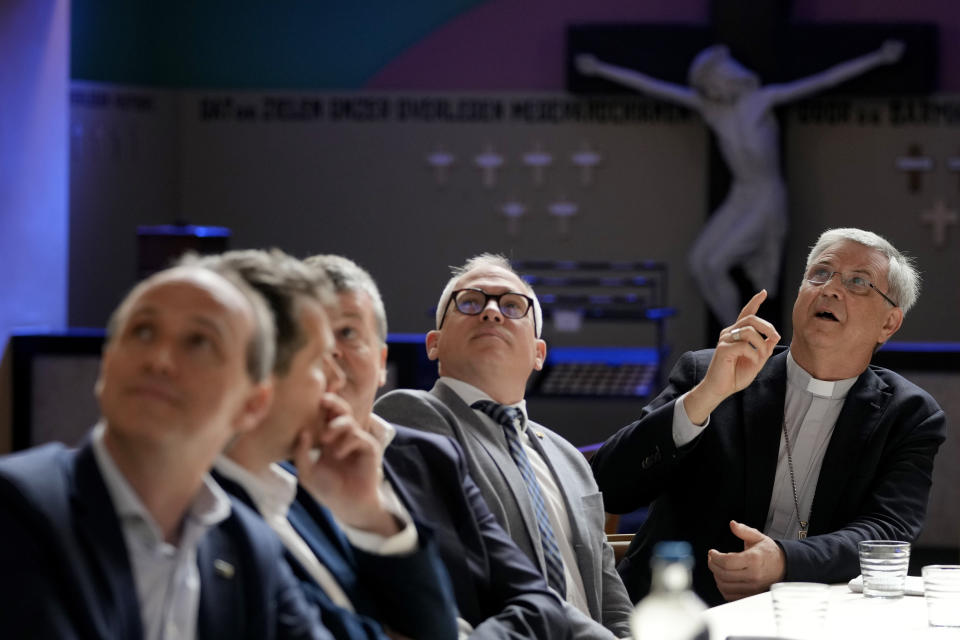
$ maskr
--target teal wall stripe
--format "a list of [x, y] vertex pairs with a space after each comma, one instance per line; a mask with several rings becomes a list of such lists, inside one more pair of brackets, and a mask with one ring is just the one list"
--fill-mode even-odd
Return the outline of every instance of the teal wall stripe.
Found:
[[485, 0], [421, 0], [413, 3], [396, 0], [365, 0], [361, 2], [326, 2], [318, 0], [216, 2], [200, 0], [170, 0], [160, 3], [131, 0], [73, 0], [71, 22], [71, 75], [72, 79], [151, 86], [225, 88], [353, 89], [362, 87], [372, 75], [411, 45]]

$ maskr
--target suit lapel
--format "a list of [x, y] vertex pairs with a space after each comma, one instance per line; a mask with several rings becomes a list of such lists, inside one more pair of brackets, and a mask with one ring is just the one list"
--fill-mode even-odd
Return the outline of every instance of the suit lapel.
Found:
[[390, 483], [396, 494], [412, 516], [419, 518], [423, 518], [429, 525], [432, 518], [424, 517], [424, 500], [420, 497], [420, 492], [434, 492], [439, 493], [439, 489], [430, 485], [431, 476], [428, 465], [422, 456], [420, 450], [416, 445], [395, 443], [389, 444], [383, 455], [383, 467], [386, 480]]
[[318, 502], [298, 484], [296, 498], [290, 508], [288, 518], [293, 527], [310, 548], [319, 561], [329, 570], [357, 610], [367, 610], [367, 604], [362, 592], [358, 587], [357, 571], [354, 564], [353, 551], [343, 532], [335, 522], [329, 510]]
[[[360, 588], [352, 547], [343, 532], [335, 522], [330, 511], [311, 496], [302, 486], [298, 484], [296, 498], [289, 508], [288, 519], [292, 527], [310, 549], [319, 562], [328, 570], [357, 611], [373, 613], [374, 609], [365, 596], [365, 591]], [[331, 606], [336, 606], [308, 568], [284, 544], [283, 551], [284, 557], [304, 589], [310, 589], [310, 597], [319, 597]], [[251, 497], [241, 485], [214, 470], [215, 480], [237, 499], [251, 508], [255, 513], [259, 513]], [[296, 468], [284, 462], [282, 467], [296, 476]]]
[[[509, 494], [518, 508], [530, 547], [537, 556], [538, 565], [543, 572], [545, 566], [534, 510], [523, 477], [508, 451], [505, 436], [500, 425], [491, 425], [484, 421], [450, 388], [438, 381], [430, 392], [437, 397], [452, 411], [466, 432], [464, 437], [470, 441], [464, 446], [485, 457], [496, 467]], [[516, 537], [515, 527], [511, 525], [509, 513], [501, 514], [504, 519], [502, 523], [512, 537]], [[481, 467], [488, 466], [480, 462]], [[501, 493], [505, 500], [507, 496]]]
[[[201, 540], [197, 550], [197, 563], [200, 576], [201, 592], [198, 614], [197, 637], [201, 639], [208, 638], [242, 638], [246, 626], [251, 625], [254, 619], [261, 620], [261, 615], [255, 608], [259, 602], [255, 595], [258, 587], [253, 584], [256, 580], [254, 576], [241, 573], [245, 564], [238, 555], [237, 551], [226, 532], [227, 529], [236, 532], [236, 516], [232, 516], [221, 525], [213, 528]], [[245, 612], [237, 611], [237, 606], [254, 608]]]
[[[448, 503], [441, 497], [448, 490], [433, 485], [440, 478], [432, 472], [419, 447], [414, 444], [402, 444], [394, 442], [388, 445], [383, 460], [383, 466], [386, 479], [391, 483], [398, 497], [414, 517], [432, 527], [444, 565], [451, 579], [460, 611], [481, 611], [469, 562], [488, 563], [488, 558], [476, 558], [473, 550], [484, 549], [484, 543], [472, 520], [466, 517], [451, 521], [457, 514], [449, 509], [434, 513], [433, 506], [444, 506]], [[458, 493], [462, 491], [462, 486], [456, 486], [448, 491]]]
[[[419, 504], [411, 494], [402, 477], [409, 477], [409, 475], [402, 476], [395, 470], [394, 465], [407, 465], [414, 468], [419, 464], [423, 464], [419, 451], [415, 446], [404, 445], [391, 443], [385, 451], [383, 457], [383, 463], [384, 475], [405, 507], [409, 510], [411, 514], [416, 514], [419, 510]], [[389, 455], [388, 451], [392, 454], [396, 451], [396, 457]]]
[[105, 616], [98, 621], [102, 631], [113, 629], [108, 635], [118, 638], [137, 638], [143, 635], [139, 604], [131, 567], [119, 520], [95, 459], [92, 446], [88, 443], [76, 454], [74, 492], [71, 497], [72, 507], [76, 515], [78, 541], [91, 558], [91, 577], [97, 584], [81, 590], [85, 594], [96, 594], [98, 603], [89, 603], [88, 608], [91, 613], [102, 612]]
[[[450, 509], [444, 509], [435, 514], [432, 506], [453, 506], [441, 498], [447, 490], [433, 486], [437, 480], [447, 480], [432, 472], [428, 461], [423, 457], [420, 447], [415, 444], [399, 443], [390, 443], [382, 461], [386, 477], [403, 503], [414, 517], [433, 527], [435, 535], [440, 536], [446, 530], [456, 528], [457, 533], [455, 539], [458, 546], [476, 548], [482, 546], [481, 535], [474, 522], [449, 522], [445, 515], [455, 513]], [[458, 484], [451, 493], [463, 495], [462, 485]], [[464, 563], [462, 570], [466, 571], [466, 558], [460, 556]]]
[[860, 377], [849, 392], [839, 415], [823, 460], [811, 510], [811, 534], [825, 533], [835, 528], [832, 517], [842, 494], [841, 489], [857, 467], [857, 461], [878, 425], [891, 397], [886, 384], [868, 368]]
[[770, 359], [753, 382], [743, 391], [739, 407], [743, 423], [744, 452], [745, 504], [744, 523], [762, 531], [767, 518], [776, 471], [784, 414], [786, 387], [786, 366], [787, 352], [785, 350]]

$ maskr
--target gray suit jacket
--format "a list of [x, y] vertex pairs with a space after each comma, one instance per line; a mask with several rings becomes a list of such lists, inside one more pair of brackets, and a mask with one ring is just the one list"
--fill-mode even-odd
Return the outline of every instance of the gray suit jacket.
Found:
[[[541, 569], [545, 564], [539, 543], [535, 515], [521, 475], [510, 455], [502, 431], [490, 428], [453, 390], [438, 381], [431, 391], [401, 390], [388, 393], [377, 401], [374, 411], [389, 421], [454, 438], [462, 447], [468, 460], [469, 468], [493, 514], [524, 553]], [[629, 617], [632, 605], [615, 567], [613, 550], [607, 542], [604, 532], [605, 515], [602, 496], [598, 489], [587, 461], [579, 451], [559, 435], [531, 421], [528, 428], [539, 437], [531, 438], [532, 445], [537, 448], [550, 468], [564, 497], [572, 532], [572, 544], [585, 588], [592, 621], [572, 606], [565, 606], [576, 638], [610, 638], [608, 630], [620, 637], [629, 636]]]

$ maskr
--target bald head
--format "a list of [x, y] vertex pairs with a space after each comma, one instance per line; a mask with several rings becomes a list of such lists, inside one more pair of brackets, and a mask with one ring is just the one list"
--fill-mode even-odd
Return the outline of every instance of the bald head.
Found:
[[262, 299], [232, 276], [189, 265], [163, 271], [138, 284], [122, 302], [111, 319], [109, 339], [106, 343], [96, 389], [102, 414], [107, 425], [106, 440], [113, 453], [121, 456], [123, 451], [159, 452], [165, 450], [175, 459], [182, 458], [185, 469], [192, 458], [195, 471], [204, 471], [231, 438], [256, 426], [269, 407], [272, 385], [269, 373], [273, 355], [273, 323]]
[[263, 297], [248, 285], [238, 273], [226, 268], [215, 271], [196, 264], [184, 264], [179, 266], [156, 273], [137, 284], [121, 302], [111, 315], [107, 327], [107, 344], [112, 341], [128, 318], [131, 307], [145, 293], [156, 287], [175, 282], [187, 284], [206, 290], [213, 296], [248, 317], [251, 329], [245, 352], [246, 371], [253, 382], [263, 381], [271, 372], [275, 355], [275, 326], [272, 314]]

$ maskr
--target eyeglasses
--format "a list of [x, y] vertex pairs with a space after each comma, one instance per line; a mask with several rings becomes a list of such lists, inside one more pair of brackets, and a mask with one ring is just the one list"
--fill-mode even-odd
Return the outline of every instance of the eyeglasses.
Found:
[[856, 295], [868, 295], [871, 289], [875, 291], [894, 307], [900, 306], [861, 274], [850, 274], [846, 276], [842, 273], [838, 271], [832, 271], [829, 267], [821, 265], [813, 266], [805, 279], [810, 283], [819, 286], [824, 285], [833, 278], [834, 275], [840, 275], [841, 282], [847, 290]]
[[[472, 316], [481, 314], [491, 299], [496, 301], [500, 313], [507, 318], [517, 320], [526, 316], [533, 305], [533, 299], [525, 294], [513, 292], [507, 292], [499, 294], [491, 294], [479, 289], [467, 288], [451, 292], [451, 300], [458, 311], [463, 314]], [[438, 328], [442, 328], [449, 305], [445, 309]], [[533, 330], [536, 334], [536, 325]]]

